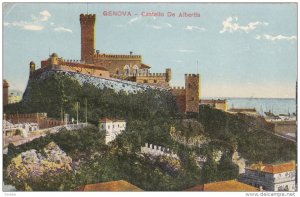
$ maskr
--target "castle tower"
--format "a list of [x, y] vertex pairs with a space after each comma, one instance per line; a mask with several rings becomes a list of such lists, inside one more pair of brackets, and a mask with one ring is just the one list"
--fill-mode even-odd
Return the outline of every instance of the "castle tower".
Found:
[[199, 106], [200, 88], [200, 78], [199, 74], [185, 74], [185, 79], [186, 97], [186, 112], [199, 112]]
[[50, 64], [53, 65], [58, 65], [58, 54], [54, 53], [52, 53], [52, 55], [50, 57]]
[[30, 64], [30, 75], [32, 75], [32, 74], [35, 70], [35, 62], [31, 61]]
[[92, 63], [95, 47], [95, 27], [96, 15], [94, 14], [82, 14], [80, 15], [81, 33], [81, 60], [86, 62], [87, 63]]
[[166, 71], [166, 81], [169, 82], [170, 82], [170, 81], [172, 78], [172, 73], [170, 68], [167, 68]]
[[3, 80], [3, 106], [7, 105], [8, 103], [8, 91], [9, 85], [7, 81], [5, 80]]

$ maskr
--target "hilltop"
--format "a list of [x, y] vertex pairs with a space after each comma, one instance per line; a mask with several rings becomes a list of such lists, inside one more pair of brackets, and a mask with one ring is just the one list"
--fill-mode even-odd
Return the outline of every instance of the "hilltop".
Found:
[[4, 107], [4, 113], [20, 113], [43, 112], [47, 113], [49, 117], [56, 118], [60, 118], [62, 109], [66, 113], [70, 114], [70, 117], [76, 117], [75, 103], [80, 102], [79, 117], [83, 122], [85, 119], [85, 112], [86, 106], [88, 113], [88, 121], [97, 124], [99, 118], [106, 117], [129, 119], [141, 118], [143, 119], [155, 116], [159, 114], [166, 114], [169, 116], [173, 116], [179, 113], [175, 100], [170, 91], [166, 89], [115, 79], [108, 79], [72, 72], [48, 70], [37, 76], [29, 79], [26, 89], [24, 93], [22, 102]]

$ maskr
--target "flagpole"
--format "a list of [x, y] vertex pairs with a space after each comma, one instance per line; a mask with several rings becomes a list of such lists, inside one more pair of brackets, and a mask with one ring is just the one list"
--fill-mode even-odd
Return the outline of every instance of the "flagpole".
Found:
[[85, 113], [86, 117], [86, 126], [87, 124], [87, 98], [85, 98], [86, 111], [86, 115]]

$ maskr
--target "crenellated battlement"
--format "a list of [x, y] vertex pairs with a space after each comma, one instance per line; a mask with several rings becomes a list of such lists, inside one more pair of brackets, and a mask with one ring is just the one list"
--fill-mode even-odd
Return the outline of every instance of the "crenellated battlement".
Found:
[[184, 90], [186, 89], [182, 86], [175, 86], [170, 88], [173, 90]]
[[135, 75], [135, 76], [139, 77], [137, 76], [144, 77], [166, 77], [166, 73], [139, 73]]
[[197, 74], [185, 74], [185, 77], [199, 77], [201, 75]]
[[123, 55], [107, 54], [96, 54], [98, 53], [94, 54], [94, 59], [105, 59], [110, 60], [108, 59], [117, 60], [142, 60], [142, 56], [140, 55]]
[[67, 62], [76, 63], [84, 63], [84, 61], [78, 60], [73, 60], [69, 59], [71, 60], [68, 59], [64, 60], [66, 59], [62, 59], [61, 62], [63, 63]]
[[148, 142], [147, 144], [146, 142], [144, 147], [141, 147], [141, 153], [146, 154], [148, 154], [154, 156], [167, 156], [171, 157], [176, 158], [178, 159], [179, 157], [172, 151], [168, 148], [162, 147], [163, 146], [151, 145], [153, 144], [148, 145]]
[[95, 21], [96, 19], [96, 14], [80, 14], [80, 22], [83, 23], [81, 22], [91, 21]]
[[176, 87], [171, 87], [171, 91], [174, 96], [185, 96], [186, 92], [186, 89], [183, 87], [178, 87], [180, 86]]

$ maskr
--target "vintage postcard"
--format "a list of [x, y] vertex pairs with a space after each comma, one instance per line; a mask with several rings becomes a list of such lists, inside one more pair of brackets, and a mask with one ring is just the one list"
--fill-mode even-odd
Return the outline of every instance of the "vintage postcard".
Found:
[[2, 120], [3, 192], [38, 191], [70, 191], [77, 193], [92, 191], [155, 191], [244, 192], [297, 192], [297, 109], [296, 105], [297, 91], [298, 3], [97, 3], [2, 3], [2, 39], [3, 116]]

